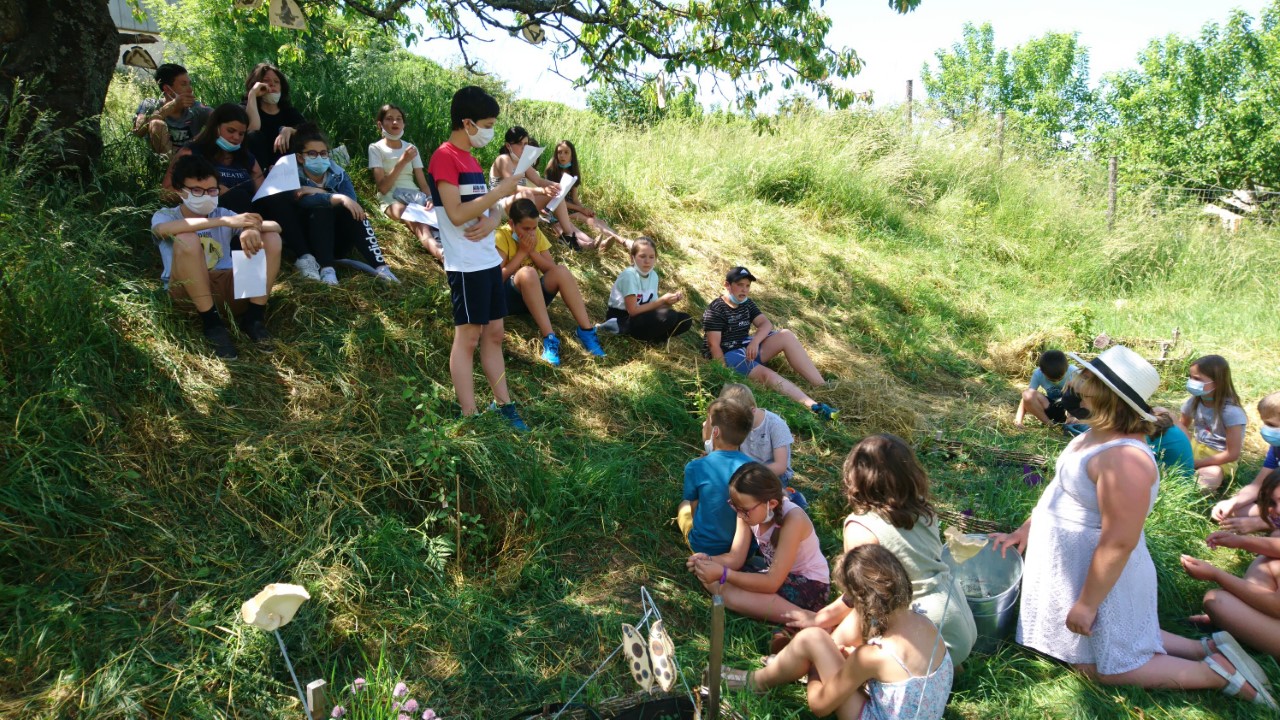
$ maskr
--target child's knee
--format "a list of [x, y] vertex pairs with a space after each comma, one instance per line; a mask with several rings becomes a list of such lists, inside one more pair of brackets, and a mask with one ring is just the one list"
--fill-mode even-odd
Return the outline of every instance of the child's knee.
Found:
[[274, 257], [280, 254], [282, 247], [282, 242], [281, 235], [277, 232], [271, 231], [267, 231], [261, 233], [264, 248], [267, 252], [269, 257]]
[[1023, 390], [1021, 394], [1021, 397], [1023, 401], [1029, 404], [1035, 402], [1040, 392], [1028, 388]]
[[527, 282], [539, 282], [539, 276], [536, 268], [531, 265], [526, 265], [519, 269], [513, 276], [513, 280], [518, 286], [522, 286]]
[[182, 256], [184, 257], [198, 254], [202, 256], [204, 252], [203, 247], [198, 237], [195, 233], [181, 233], [173, 237], [173, 249], [175, 256]]

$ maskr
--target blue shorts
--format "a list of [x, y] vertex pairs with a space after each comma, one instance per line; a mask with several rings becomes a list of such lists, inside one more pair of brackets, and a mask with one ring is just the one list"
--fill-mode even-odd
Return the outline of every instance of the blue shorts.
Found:
[[[748, 360], [746, 356], [744, 344], [744, 347], [733, 350], [724, 353], [724, 363], [730, 368], [745, 376], [749, 375], [756, 367], [763, 364], [757, 360]], [[777, 331], [771, 331], [765, 338], [771, 337]]]
[[[514, 285], [514, 275], [506, 280], [504, 284], [507, 306], [509, 315], [529, 315], [529, 310], [520, 291]], [[540, 281], [545, 306], [550, 305], [556, 296], [555, 292], [548, 292], [545, 287], [545, 276], [541, 276]]]
[[446, 272], [451, 294], [455, 326], [471, 324], [486, 325], [491, 321], [500, 320], [507, 315], [507, 298], [502, 279], [501, 264], [488, 269], [470, 272], [450, 271]]

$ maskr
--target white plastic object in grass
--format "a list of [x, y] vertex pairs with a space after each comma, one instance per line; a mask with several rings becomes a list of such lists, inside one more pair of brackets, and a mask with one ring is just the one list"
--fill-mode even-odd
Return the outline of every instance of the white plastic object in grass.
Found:
[[266, 632], [273, 632], [289, 623], [293, 618], [298, 609], [310, 597], [306, 589], [298, 585], [283, 583], [274, 583], [268, 585], [254, 597], [242, 604], [241, 615], [244, 622]]

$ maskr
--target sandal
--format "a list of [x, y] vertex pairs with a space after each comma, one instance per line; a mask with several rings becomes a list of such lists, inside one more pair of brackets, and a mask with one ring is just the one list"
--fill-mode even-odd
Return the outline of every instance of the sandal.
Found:
[[738, 692], [747, 691], [757, 695], [763, 695], [768, 691], [755, 687], [752, 679], [753, 671], [724, 667], [721, 672], [721, 680], [726, 690]]
[[[1249, 674], [1260, 679], [1264, 686], [1270, 687], [1270, 682], [1262, 668], [1228, 631], [1220, 631], [1212, 634], [1212, 641], [1218, 652], [1225, 656], [1236, 668], [1245, 667]], [[1207, 650], [1208, 638], [1202, 638], [1202, 644]]]
[[1235, 667], [1235, 673], [1228, 673], [1211, 655], [1202, 660], [1212, 670], [1228, 682], [1222, 689], [1223, 694], [1234, 697], [1238, 696], [1246, 683], [1256, 691], [1252, 703], [1266, 706], [1273, 710], [1280, 709], [1267, 691], [1265, 685], [1251, 671], [1246, 663], [1235, 665], [1234, 660], [1224, 653], [1224, 657], [1231, 661]]

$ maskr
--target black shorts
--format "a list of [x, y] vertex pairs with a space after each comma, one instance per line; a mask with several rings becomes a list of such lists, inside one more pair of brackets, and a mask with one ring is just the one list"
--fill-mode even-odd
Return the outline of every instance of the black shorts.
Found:
[[[529, 310], [521, 293], [514, 283], [514, 275], [506, 280], [504, 284], [507, 306], [509, 315], [529, 315]], [[545, 276], [540, 276], [540, 283], [545, 305], [550, 305], [556, 296], [555, 292], [548, 292], [545, 287]]]
[[471, 324], [486, 325], [491, 321], [500, 320], [507, 315], [507, 298], [502, 281], [501, 264], [488, 269], [470, 272], [450, 271], [446, 272], [451, 294], [455, 326]]
[[1067, 413], [1062, 404], [1061, 398], [1056, 400], [1051, 400], [1045, 409], [1045, 413], [1048, 418], [1055, 423], [1061, 424], [1065, 422]]

